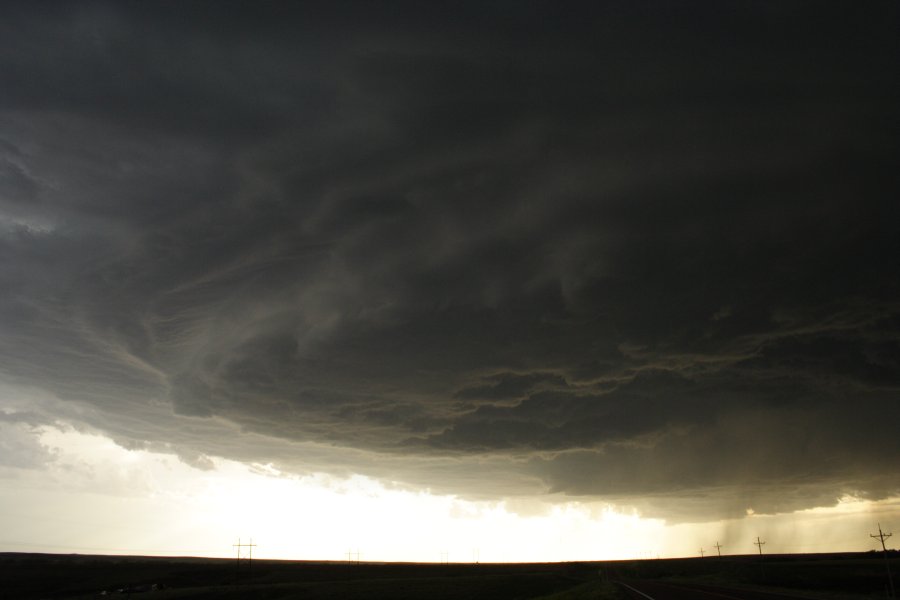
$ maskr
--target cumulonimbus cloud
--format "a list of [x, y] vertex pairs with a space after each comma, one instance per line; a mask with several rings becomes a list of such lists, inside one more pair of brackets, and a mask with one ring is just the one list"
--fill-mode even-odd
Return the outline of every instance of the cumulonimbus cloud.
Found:
[[[450, 18], [412, 7], [406, 20], [376, 13], [260, 14], [249, 22], [227, 9], [200, 17], [153, 8], [101, 3], [10, 11], [0, 38], [0, 375], [9, 384], [42, 389], [85, 409], [78, 418], [126, 443], [167, 444], [187, 457], [209, 455], [278, 461], [293, 468], [365, 473], [481, 498], [548, 493], [617, 499], [675, 518], [734, 514], [749, 497], [757, 511], [781, 511], [828, 503], [846, 492], [880, 498], [899, 491], [890, 477], [900, 451], [888, 424], [899, 422], [895, 400], [900, 380], [897, 207], [896, 141], [883, 133], [897, 103], [886, 79], [894, 36], [881, 24], [863, 38], [849, 23], [871, 20], [871, 14], [818, 14], [822, 27], [805, 27], [806, 15], [745, 7], [740, 23], [717, 8], [698, 20], [691, 8], [670, 9], [686, 30], [641, 13], [516, 15], [464, 10]], [[766, 39], [749, 35], [760, 23], [775, 27]], [[319, 449], [298, 461], [292, 443]], [[243, 441], [221, 436], [222, 426], [245, 432]], [[712, 22], [735, 34], [721, 41]], [[833, 47], [835, 30], [849, 46]]]

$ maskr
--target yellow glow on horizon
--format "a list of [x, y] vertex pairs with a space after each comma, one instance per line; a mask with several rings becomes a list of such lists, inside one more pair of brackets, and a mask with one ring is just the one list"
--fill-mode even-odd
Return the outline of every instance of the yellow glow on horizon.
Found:
[[172, 455], [122, 448], [104, 436], [54, 428], [42, 428], [38, 439], [55, 458], [46, 472], [19, 473], [15, 493], [9, 485], [0, 489], [0, 513], [5, 515], [1, 550], [135, 554], [233, 556], [232, 543], [251, 538], [258, 544], [253, 556], [284, 559], [345, 560], [349, 550], [365, 561], [468, 562], [511, 562], [600, 560], [692, 556], [720, 541], [726, 554], [746, 554], [755, 550], [751, 544], [756, 534], [764, 537], [767, 552], [803, 552], [871, 549], [867, 531], [875, 513], [886, 526], [900, 515], [900, 499], [876, 502], [846, 496], [835, 505], [779, 515], [752, 515], [728, 521], [671, 524], [602, 502], [560, 502], [558, 498], [487, 502], [406, 489], [359, 476], [342, 479], [323, 474], [301, 477], [285, 475], [272, 465], [248, 465], [218, 458], [210, 459], [215, 468], [203, 471], [185, 464]]

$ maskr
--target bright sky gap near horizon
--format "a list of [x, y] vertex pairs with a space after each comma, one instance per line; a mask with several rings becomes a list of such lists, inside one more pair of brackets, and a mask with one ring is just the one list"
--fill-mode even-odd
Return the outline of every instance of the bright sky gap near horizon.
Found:
[[62, 3], [4, 2], [0, 17], [0, 551], [232, 556], [235, 540], [253, 537], [260, 557], [339, 560], [358, 550], [363, 560], [541, 561], [692, 556], [720, 541], [724, 553], [751, 554], [758, 534], [769, 552], [861, 551], [877, 548], [870, 532], [900, 530], [900, 192], [897, 3], [703, 2], [506, 3], [502, 2], [157, 3], [85, 1]]

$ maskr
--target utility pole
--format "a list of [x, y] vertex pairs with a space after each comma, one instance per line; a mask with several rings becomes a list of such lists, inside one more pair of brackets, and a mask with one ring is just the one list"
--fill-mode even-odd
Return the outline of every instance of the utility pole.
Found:
[[[360, 561], [360, 552], [357, 548], [356, 552], [349, 550], [347, 554], [348, 560], [348, 564], [354, 564], [359, 565]], [[355, 563], [353, 558], [355, 557]]]
[[[244, 561], [247, 565], [247, 574], [249, 578], [252, 573], [252, 551], [256, 544], [252, 544], [252, 537], [249, 543], [243, 544], [239, 538], [238, 543], [233, 545], [236, 550], [236, 584], [240, 581], [241, 566]], [[246, 549], [246, 553], [243, 553], [244, 549]]]
[[718, 541], [717, 541], [714, 547], [716, 548], [718, 553], [718, 557], [721, 558], [721, 546]]
[[757, 540], [754, 544], [758, 546], [760, 558], [759, 567], [760, 565], [760, 573], [763, 581], [766, 579], [764, 565], [762, 558], [762, 547], [766, 542], [760, 540], [758, 535]]
[[759, 550], [759, 555], [762, 556], [762, 551], [761, 547], [767, 542], [763, 541], [760, 541], [759, 535], [756, 542], [754, 542], [754, 545], [757, 545]]
[[878, 527], [879, 533], [876, 535], [870, 533], [870, 537], [879, 540], [882, 546], [886, 569], [890, 588], [891, 598], [896, 598], [896, 596], [889, 563], [888, 559], [888, 555], [885, 543], [885, 539], [891, 537], [893, 533], [884, 533], [881, 528], [879, 522]]
[[703, 548], [700, 548], [700, 550], [701, 558], [705, 558], [705, 552]]

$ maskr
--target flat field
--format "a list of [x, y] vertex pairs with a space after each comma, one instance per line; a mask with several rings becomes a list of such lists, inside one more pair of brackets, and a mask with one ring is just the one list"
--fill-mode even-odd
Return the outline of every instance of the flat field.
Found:
[[[232, 560], [184, 557], [153, 557], [0, 553], [0, 600], [75, 599], [134, 596], [152, 599], [335, 599], [349, 600], [408, 599], [451, 600], [459, 598], [567, 600], [628, 598], [618, 582], [665, 581], [738, 589], [775, 590], [802, 598], [853, 599], [886, 598], [887, 580], [883, 556], [874, 553], [852, 554], [788, 555], [762, 557], [738, 556], [659, 560], [530, 564], [462, 564], [366, 563], [254, 560], [250, 567]], [[891, 559], [894, 572], [900, 571], [900, 558], [895, 554]]]

